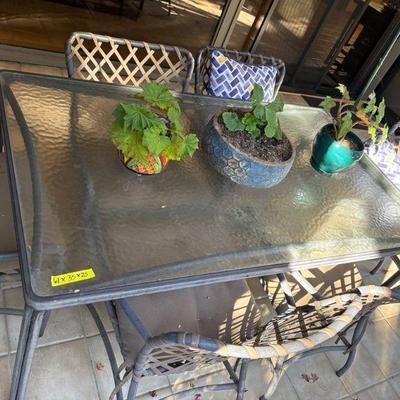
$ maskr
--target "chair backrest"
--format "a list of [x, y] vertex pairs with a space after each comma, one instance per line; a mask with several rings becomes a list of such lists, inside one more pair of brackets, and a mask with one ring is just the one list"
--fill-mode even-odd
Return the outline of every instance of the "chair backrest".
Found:
[[194, 67], [194, 60], [192, 55], [188, 50], [179, 47], [135, 41], [85, 32], [73, 32], [66, 43], [65, 52], [68, 74], [69, 78], [98, 81], [128, 85], [139, 86], [145, 82], [154, 81], [168, 84], [173, 89], [184, 92], [188, 90]]
[[195, 82], [195, 90], [197, 95], [207, 95], [210, 78], [211, 64], [211, 55], [214, 50], [218, 50], [226, 56], [235, 60], [249, 64], [260, 65], [274, 65], [277, 69], [277, 73], [274, 91], [274, 100], [277, 95], [284, 78], [286, 69], [283, 61], [274, 57], [246, 52], [240, 52], [236, 50], [212, 47], [208, 46], [199, 50], [196, 61]]

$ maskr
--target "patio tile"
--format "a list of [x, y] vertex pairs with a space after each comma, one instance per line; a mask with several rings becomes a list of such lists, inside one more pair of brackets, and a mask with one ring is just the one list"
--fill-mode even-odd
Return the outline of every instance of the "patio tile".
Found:
[[[91, 362], [95, 377], [100, 400], [108, 400], [109, 396], [115, 385], [114, 384], [112, 373], [108, 358], [102, 340], [100, 336], [94, 336], [87, 339]], [[170, 384], [167, 377], [146, 377], [141, 379], [138, 391], [138, 395], [144, 398], [151, 397], [151, 395], [146, 396], [149, 392], [156, 391], [158, 395], [172, 393], [170, 390]], [[117, 364], [120, 365], [123, 361], [114, 333], [110, 333], [109, 336], [116, 358]], [[124, 396], [126, 396], [128, 391], [128, 385], [124, 385], [123, 392]]]
[[8, 399], [11, 381], [11, 376], [9, 367], [9, 363], [8, 356], [3, 356], [5, 357], [0, 357], [0, 399]]
[[[348, 393], [345, 387], [341, 381], [336, 375], [334, 370], [325, 354], [319, 354], [299, 361], [287, 369], [287, 374], [291, 383], [296, 389], [297, 394], [301, 400], [319, 399], [330, 400], [336, 400], [341, 397], [345, 397]], [[315, 375], [316, 381], [311, 380], [307, 382], [307, 377], [313, 377]]]
[[92, 370], [89, 353], [85, 339], [80, 339], [72, 342], [54, 345], [37, 349], [33, 361], [32, 371], [28, 386], [27, 399], [34, 400], [98, 400], [95, 381]]
[[[63, 342], [68, 340], [80, 338], [84, 337], [79, 310], [78, 306], [52, 311], [44, 336], [39, 339], [39, 347], [51, 344]], [[20, 326], [22, 319], [21, 317], [7, 316], [7, 323], [8, 327], [10, 351], [13, 352], [16, 350], [18, 341]], [[4, 291], [5, 299], [5, 304], [10, 307], [23, 308], [24, 303], [21, 288], [12, 288]]]
[[[82, 322], [83, 329], [86, 336], [94, 336], [99, 334], [97, 327], [91, 315], [86, 306], [79, 306], [80, 310]], [[114, 331], [104, 303], [96, 303], [95, 306], [98, 313], [100, 317], [107, 332]]]
[[[264, 394], [272, 377], [272, 371], [267, 361], [265, 360], [259, 362], [254, 362], [250, 364], [247, 377], [246, 384], [247, 391], [245, 398], [248, 399], [258, 399], [260, 395]], [[269, 400], [300, 400], [296, 392], [286, 374], [281, 378], [275, 391]]]
[[[192, 371], [194, 372], [178, 375], [171, 375], [169, 378], [172, 383], [171, 388], [173, 393], [176, 393], [196, 387], [213, 384], [231, 383], [227, 373], [224, 367], [219, 365], [208, 368], [203, 368], [198, 371]], [[221, 392], [210, 392], [201, 396], [209, 400], [234, 400], [236, 397], [235, 392], [227, 391]]]
[[[2, 315], [0, 315], [0, 356], [7, 355], [8, 353], [8, 342], [6, 324], [6, 317]], [[0, 291], [0, 307], [4, 307], [3, 295], [3, 291]]]
[[[356, 357], [353, 364], [349, 370], [340, 378], [348, 390], [353, 393], [361, 390], [368, 386], [386, 379], [365, 346], [361, 343], [357, 349]], [[330, 352], [326, 354], [335, 370], [337, 370], [342, 367], [347, 359], [347, 356], [339, 352]]]
[[352, 395], [345, 400], [399, 400], [399, 397], [388, 382], [384, 382], [370, 388], [360, 392]]
[[[367, 327], [366, 332], [362, 340], [362, 344], [367, 348], [373, 359], [385, 376], [388, 376], [400, 371], [400, 339], [390, 325], [387, 320], [382, 320], [378, 321], [370, 321]], [[392, 325], [395, 321], [391, 321]], [[393, 317], [391, 320], [397, 317]]]
[[389, 382], [392, 386], [395, 391], [400, 398], [400, 374], [396, 374], [398, 375], [393, 376], [389, 378], [388, 378], [387, 382]]
[[[100, 400], [104, 400], [108, 399], [110, 394], [114, 387], [114, 382], [111, 368], [106, 351], [105, 350], [103, 342], [100, 336], [94, 336], [87, 339], [91, 362], [99, 394]], [[109, 336], [116, 358], [118, 366], [122, 363], [122, 357], [119, 351], [119, 348], [113, 332]], [[127, 387], [123, 394], [127, 395]]]

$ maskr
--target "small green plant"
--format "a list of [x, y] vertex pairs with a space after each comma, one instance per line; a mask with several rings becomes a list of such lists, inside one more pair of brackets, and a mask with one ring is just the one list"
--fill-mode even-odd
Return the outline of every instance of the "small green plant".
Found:
[[357, 125], [367, 127], [369, 136], [374, 143], [377, 139], [377, 135], [380, 131], [381, 135], [379, 143], [383, 143], [386, 139], [388, 134], [389, 128], [387, 124], [382, 125], [382, 121], [385, 113], [385, 102], [383, 98], [377, 106], [376, 101], [376, 96], [374, 92], [370, 94], [367, 101], [359, 101], [355, 103], [351, 101], [347, 87], [341, 83], [337, 87], [342, 96], [339, 101], [337, 112], [333, 116], [331, 111], [337, 104], [332, 97], [328, 96], [319, 104], [327, 113], [331, 115], [333, 122], [335, 139], [338, 141], [343, 141], [348, 133]]
[[266, 105], [262, 104], [264, 97], [264, 92], [262, 88], [259, 84], [254, 84], [254, 87], [251, 93], [250, 100], [252, 107], [251, 111], [246, 113], [242, 116], [235, 112], [224, 112], [222, 116], [225, 127], [231, 132], [245, 131], [253, 137], [257, 139], [260, 135], [264, 135], [270, 138], [274, 138], [281, 141], [283, 137], [278, 118], [277, 113], [282, 111], [284, 105], [282, 97], [278, 95], [275, 101]]
[[162, 154], [170, 160], [180, 160], [186, 157], [191, 157], [198, 147], [198, 138], [194, 133], [184, 135], [181, 120], [181, 110], [176, 99], [164, 84], [152, 82], [143, 85], [143, 92], [136, 96], [142, 98], [145, 104], [127, 103], [121, 103], [114, 110], [115, 119], [111, 131], [112, 142], [130, 161], [128, 167], [140, 164], [146, 165], [149, 161], [149, 155], [153, 156], [156, 163], [160, 164], [159, 156]]

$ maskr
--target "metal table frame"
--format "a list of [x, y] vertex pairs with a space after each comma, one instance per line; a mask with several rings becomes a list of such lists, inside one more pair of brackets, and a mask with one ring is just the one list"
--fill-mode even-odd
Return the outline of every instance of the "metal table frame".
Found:
[[[393, 256], [400, 253], [400, 247], [392, 248], [379, 251], [368, 251], [363, 253], [323, 258], [310, 261], [284, 263], [272, 265], [255, 265], [251, 267], [233, 271], [218, 272], [183, 278], [170, 279], [163, 282], [154, 282], [142, 284], [127, 284], [121, 281], [121, 287], [91, 289], [84, 292], [64, 294], [48, 297], [37, 296], [32, 289], [28, 267], [27, 253], [25, 244], [14, 169], [12, 161], [9, 134], [6, 124], [2, 123], [2, 128], [7, 156], [7, 163], [12, 199], [16, 234], [24, 295], [26, 304], [21, 328], [12, 379], [10, 400], [24, 400], [34, 353], [38, 339], [43, 334], [51, 310], [72, 306], [101, 302], [107, 302], [110, 307], [109, 301], [135, 296], [196, 286], [275, 274], [298, 270], [315, 268], [333, 264], [342, 264], [382, 258], [386, 256]], [[2, 85], [0, 106], [2, 122], [6, 121], [4, 97], [8, 97], [15, 113], [22, 117], [22, 113], [11, 92], [5, 92]], [[107, 88], [115, 85], [104, 83], [90, 82], [89, 85], [97, 86], [99, 94], [107, 92]], [[239, 255], [233, 254], [231, 259], [251, 259], [255, 251], [247, 251]], [[220, 99], [221, 105], [243, 105], [243, 102]], [[45, 76], [49, 81], [56, 80], [60, 82], [64, 81], [66, 86], [72, 83], [66, 79], [49, 77]], [[121, 90], [131, 93], [138, 90], [121, 86]], [[175, 267], [176, 263], [162, 267], [167, 269]], [[216, 256], [211, 259], [218, 263], [220, 256]], [[23, 74], [27, 76], [39, 76], [36, 74]], [[31, 163], [31, 174], [35, 173]], [[27, 129], [26, 123], [20, 130]], [[185, 262], [178, 265], [184, 266]], [[34, 190], [38, 189], [33, 185]]]

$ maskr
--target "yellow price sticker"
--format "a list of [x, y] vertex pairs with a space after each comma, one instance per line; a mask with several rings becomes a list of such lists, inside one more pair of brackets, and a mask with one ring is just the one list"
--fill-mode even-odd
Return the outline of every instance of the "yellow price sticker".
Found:
[[94, 278], [95, 274], [93, 268], [89, 268], [82, 270], [73, 272], [69, 272], [64, 274], [59, 275], [51, 276], [51, 286], [53, 287], [65, 285], [74, 283]]

